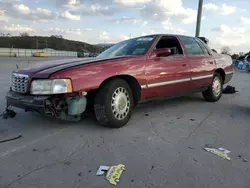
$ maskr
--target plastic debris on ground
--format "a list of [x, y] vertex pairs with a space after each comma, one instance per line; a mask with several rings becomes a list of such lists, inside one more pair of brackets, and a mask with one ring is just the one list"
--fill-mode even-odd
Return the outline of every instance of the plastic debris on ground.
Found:
[[205, 147], [204, 149], [207, 151], [212, 153], [229, 161], [232, 159], [227, 155], [231, 152], [230, 151], [225, 149], [221, 147], [217, 149], [215, 148], [211, 148]]
[[125, 169], [125, 165], [121, 164], [119, 164], [115, 166], [105, 166], [101, 165], [98, 170], [96, 174], [96, 175], [100, 176], [104, 174], [106, 170], [106, 173], [107, 171], [105, 178], [106, 176], [106, 178], [109, 182], [110, 184], [115, 185], [120, 182], [120, 177], [123, 172]]
[[248, 162], [247, 159], [243, 158], [242, 157], [241, 155], [238, 155], [239, 158], [242, 158], [243, 163], [244, 162]]
[[22, 137], [22, 135], [20, 135], [10, 138], [2, 140], [0, 140], [0, 144], [1, 143], [12, 141], [18, 139]]
[[16, 112], [15, 112], [9, 108], [6, 108], [5, 112], [3, 112], [0, 116], [1, 118], [2, 116], [2, 119], [14, 118], [16, 116]]
[[244, 157], [243, 162], [248, 162], [247, 159], [246, 160]]
[[109, 170], [110, 167], [108, 166], [103, 166], [101, 165], [98, 170], [96, 174], [97, 175], [99, 176], [104, 174], [104, 172]]
[[226, 94], [232, 94], [238, 92], [235, 88], [235, 87], [228, 85], [223, 89], [223, 93]]

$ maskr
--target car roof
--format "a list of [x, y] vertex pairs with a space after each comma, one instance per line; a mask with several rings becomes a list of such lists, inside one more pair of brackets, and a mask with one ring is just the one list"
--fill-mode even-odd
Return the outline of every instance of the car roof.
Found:
[[196, 37], [186, 35], [172, 34], [153, 34], [149, 35], [145, 35], [137, 37], [134, 38], [146, 37], [150, 37], [161, 36], [171, 36], [180, 37], [178, 36], [185, 37], [189, 37], [194, 38]]

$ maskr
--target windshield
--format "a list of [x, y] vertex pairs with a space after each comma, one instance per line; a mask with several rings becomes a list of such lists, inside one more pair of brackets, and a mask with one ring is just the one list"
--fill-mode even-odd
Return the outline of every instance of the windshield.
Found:
[[139, 55], [143, 55], [145, 54], [155, 38], [155, 36], [149, 36], [145, 37], [141, 37], [128, 40], [118, 43], [111, 47], [106, 50], [96, 57], [100, 58], [103, 58], [121, 56]]

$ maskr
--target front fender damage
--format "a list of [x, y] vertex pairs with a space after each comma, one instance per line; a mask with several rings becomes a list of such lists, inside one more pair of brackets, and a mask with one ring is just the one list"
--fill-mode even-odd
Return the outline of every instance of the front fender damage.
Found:
[[85, 112], [87, 104], [87, 101], [85, 96], [75, 96], [73, 97], [66, 97], [68, 98], [60, 97], [56, 98], [52, 97], [45, 101], [45, 112], [47, 115], [54, 116], [58, 119], [68, 121], [80, 121], [82, 118], [83, 113]]

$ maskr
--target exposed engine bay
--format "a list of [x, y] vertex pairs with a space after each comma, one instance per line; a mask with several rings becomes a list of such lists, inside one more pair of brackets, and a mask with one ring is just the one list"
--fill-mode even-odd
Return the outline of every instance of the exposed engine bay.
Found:
[[82, 96], [76, 96], [74, 97], [70, 97], [66, 98], [60, 97], [52, 97], [46, 100], [45, 101], [44, 108], [45, 106], [45, 111], [46, 115], [55, 116], [57, 119], [69, 121], [77, 121], [81, 120], [82, 114], [86, 109], [87, 103], [86, 97]]

